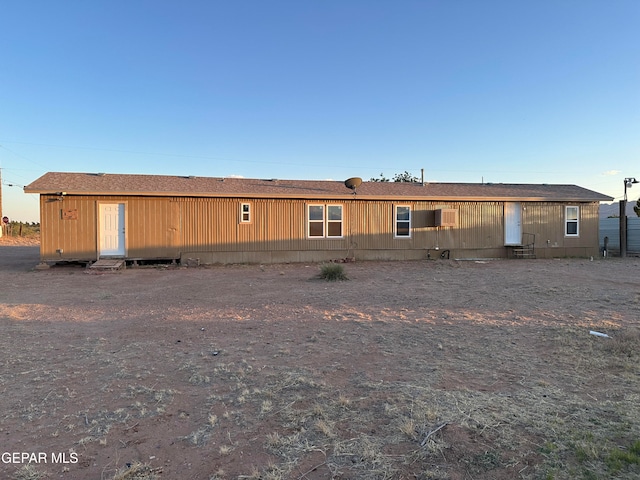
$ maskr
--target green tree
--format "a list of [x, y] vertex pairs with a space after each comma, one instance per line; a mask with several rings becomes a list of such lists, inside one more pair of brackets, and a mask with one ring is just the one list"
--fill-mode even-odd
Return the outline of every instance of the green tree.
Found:
[[633, 207], [634, 211], [639, 218], [640, 216], [640, 197], [636, 202], [636, 206]]
[[396, 174], [394, 175], [392, 180], [390, 180], [381, 173], [379, 178], [371, 178], [370, 181], [375, 182], [389, 182], [391, 181], [396, 182], [419, 183], [420, 179], [414, 176], [406, 170], [405, 172]]
[[384, 177], [383, 173], [381, 173], [379, 178], [375, 178], [373, 177], [368, 181], [375, 182], [388, 182], [390, 181], [388, 178]]

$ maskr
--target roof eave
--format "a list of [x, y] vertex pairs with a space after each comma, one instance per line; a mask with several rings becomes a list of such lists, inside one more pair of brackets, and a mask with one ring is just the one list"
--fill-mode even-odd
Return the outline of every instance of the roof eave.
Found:
[[[476, 201], [541, 202], [549, 201], [560, 202], [595, 202], [612, 201], [613, 197], [602, 196], [596, 197], [563, 197], [559, 198], [545, 197], [531, 197], [503, 196], [491, 197], [487, 196], [417, 195], [406, 196], [402, 195], [395, 195], [337, 194], [328, 193], [324, 194], [294, 195], [290, 194], [230, 193], [206, 192], [174, 192], [142, 191], [138, 192], [124, 191], [82, 191], [66, 190], [64, 195], [107, 196], [137, 196], [160, 197], [195, 197], [218, 198], [297, 199], [320, 200], [324, 199], [347, 200], [375, 200], [398, 201], [446, 201], [450, 202], [461, 201]], [[59, 195], [60, 191], [30, 189], [24, 188], [25, 193], [45, 195]]]

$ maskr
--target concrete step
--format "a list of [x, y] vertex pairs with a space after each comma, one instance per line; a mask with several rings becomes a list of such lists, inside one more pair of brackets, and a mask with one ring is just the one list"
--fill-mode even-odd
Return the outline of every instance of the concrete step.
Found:
[[125, 260], [123, 259], [100, 259], [93, 264], [88, 268], [95, 270], [110, 271], [114, 271], [119, 270], [126, 267]]

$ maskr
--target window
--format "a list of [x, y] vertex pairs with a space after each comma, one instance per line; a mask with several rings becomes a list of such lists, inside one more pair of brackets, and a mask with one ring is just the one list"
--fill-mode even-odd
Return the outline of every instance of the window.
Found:
[[341, 238], [343, 235], [343, 207], [340, 205], [308, 205], [308, 236], [311, 238]]
[[308, 233], [309, 237], [324, 237], [324, 205], [309, 205], [308, 210]]
[[336, 205], [328, 205], [327, 208], [327, 237], [342, 237], [342, 206]]
[[411, 207], [406, 205], [396, 205], [395, 208], [395, 221], [394, 236], [401, 238], [411, 238]]
[[579, 207], [575, 206], [565, 206], [565, 236], [579, 236]]
[[241, 203], [240, 212], [240, 222], [243, 223], [250, 223], [251, 221], [251, 205], [248, 203]]

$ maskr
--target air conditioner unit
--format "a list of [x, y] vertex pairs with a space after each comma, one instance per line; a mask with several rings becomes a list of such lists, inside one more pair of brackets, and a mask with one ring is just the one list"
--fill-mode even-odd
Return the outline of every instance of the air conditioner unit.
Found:
[[436, 209], [435, 212], [435, 226], [442, 227], [453, 227], [457, 226], [458, 222], [458, 209]]

